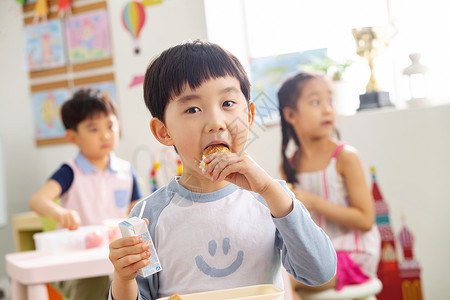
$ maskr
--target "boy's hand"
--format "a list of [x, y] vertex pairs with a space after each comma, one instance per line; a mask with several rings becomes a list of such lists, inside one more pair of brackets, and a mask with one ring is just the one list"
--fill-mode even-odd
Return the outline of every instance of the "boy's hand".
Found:
[[58, 207], [57, 215], [56, 220], [60, 225], [62, 228], [66, 228], [70, 230], [76, 230], [80, 226], [81, 220], [77, 211], [73, 210], [66, 209], [62, 207]]
[[259, 193], [264, 192], [273, 181], [269, 175], [245, 152], [239, 153], [227, 153], [222, 152], [209, 155], [203, 160], [207, 165], [203, 172], [206, 175], [211, 175], [211, 179], [214, 181], [219, 181], [226, 180], [244, 189]]
[[[110, 243], [109, 247], [110, 251], [109, 258], [113, 265], [117, 276], [121, 281], [132, 280], [136, 277], [138, 270], [146, 266], [150, 263], [150, 252], [149, 250], [150, 246], [149, 242], [143, 243], [142, 237], [136, 236], [132, 236], [130, 237], [120, 238]], [[144, 219], [147, 223], [148, 226], [148, 220]]]
[[244, 189], [258, 193], [265, 199], [272, 214], [275, 218], [280, 218], [289, 214], [293, 208], [293, 201], [283, 187], [275, 181], [257, 164], [252, 160], [248, 154], [244, 152], [240, 153], [222, 153], [209, 154], [204, 160], [207, 165], [203, 172], [206, 175], [210, 175], [213, 181], [219, 181], [226, 180]]

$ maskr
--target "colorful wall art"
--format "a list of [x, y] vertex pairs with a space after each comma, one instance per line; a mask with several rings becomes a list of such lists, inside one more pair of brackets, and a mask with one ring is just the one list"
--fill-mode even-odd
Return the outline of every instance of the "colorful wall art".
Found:
[[97, 10], [75, 15], [67, 19], [65, 28], [68, 48], [68, 53], [69, 61], [73, 64], [80, 63], [107, 58], [112, 55], [110, 41], [110, 35], [106, 10]]
[[68, 89], [64, 88], [34, 93], [31, 95], [33, 114], [35, 129], [35, 139], [40, 140], [60, 138], [64, 137], [65, 129], [60, 117], [60, 107], [71, 95]]
[[29, 25], [25, 27], [25, 54], [27, 63], [30, 71], [35, 71], [63, 66], [66, 64], [64, 45], [64, 41], [62, 31], [62, 23], [56, 19], [46, 22], [38, 23], [34, 25]]

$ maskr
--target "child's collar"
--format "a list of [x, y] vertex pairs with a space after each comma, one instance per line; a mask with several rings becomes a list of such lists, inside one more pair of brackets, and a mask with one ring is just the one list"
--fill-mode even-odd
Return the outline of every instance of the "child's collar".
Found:
[[[77, 166], [81, 169], [83, 173], [87, 174], [99, 171], [99, 169], [94, 166], [81, 152], [79, 152], [75, 159], [75, 162]], [[113, 173], [118, 171], [117, 162], [117, 158], [114, 153], [111, 152], [109, 155], [109, 161], [107, 169], [109, 173]]]
[[229, 195], [239, 189], [239, 187], [231, 183], [224, 187], [216, 191], [208, 193], [200, 193], [189, 190], [181, 185], [178, 181], [181, 177], [177, 176], [168, 184], [168, 189], [178, 194], [184, 198], [196, 202], [209, 202], [217, 200], [225, 197]]

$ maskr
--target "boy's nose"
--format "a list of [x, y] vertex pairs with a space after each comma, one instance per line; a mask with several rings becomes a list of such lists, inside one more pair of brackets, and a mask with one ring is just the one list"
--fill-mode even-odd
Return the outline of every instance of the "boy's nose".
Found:
[[208, 116], [207, 125], [207, 131], [210, 132], [223, 131], [226, 127], [224, 119], [221, 117], [220, 113], [212, 113]]
[[207, 123], [209, 123], [208, 130], [210, 132], [223, 131], [225, 128], [224, 123], [219, 120], [219, 119], [212, 117], [211, 117], [210, 121]]

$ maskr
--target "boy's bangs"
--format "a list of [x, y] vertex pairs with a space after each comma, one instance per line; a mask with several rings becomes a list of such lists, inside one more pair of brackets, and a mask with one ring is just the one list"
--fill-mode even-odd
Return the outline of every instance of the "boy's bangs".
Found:
[[240, 87], [242, 92], [248, 101], [250, 100], [250, 83], [242, 66], [237, 58], [217, 45], [198, 41], [183, 44], [170, 48], [162, 53], [159, 57], [152, 61], [147, 69], [145, 77], [143, 90], [145, 103], [152, 116], [164, 121], [164, 114], [167, 103], [177, 97], [188, 87], [193, 90], [197, 89], [207, 80], [230, 76], [236, 78], [240, 83]]
[[165, 78], [169, 81], [167, 86], [170, 86], [169, 92], [170, 94], [170, 99], [179, 96], [188, 85], [190, 89], [195, 89], [199, 87], [206, 81], [212, 79], [229, 76], [237, 78], [239, 80], [241, 77], [237, 68], [231, 60], [225, 55], [220, 55], [217, 53], [202, 53], [203, 55], [188, 55], [179, 61], [181, 68], [177, 68], [178, 72], [171, 74], [173, 78]]

